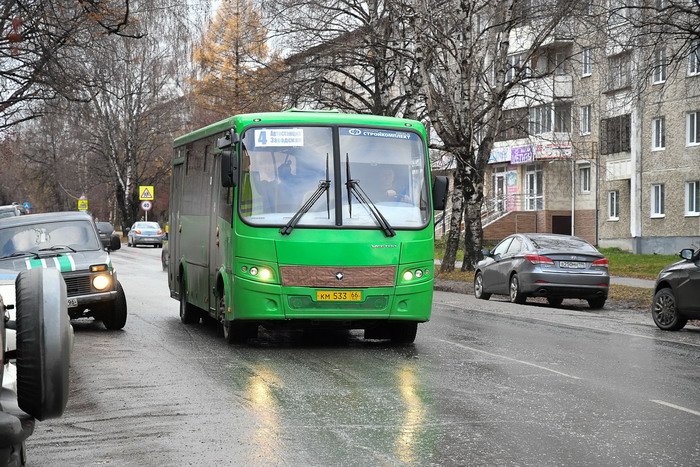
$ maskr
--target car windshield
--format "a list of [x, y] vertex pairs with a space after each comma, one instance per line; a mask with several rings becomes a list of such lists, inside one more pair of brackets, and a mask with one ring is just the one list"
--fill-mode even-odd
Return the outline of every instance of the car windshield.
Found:
[[101, 244], [90, 221], [59, 221], [15, 226], [0, 230], [0, 258], [23, 252], [37, 253], [41, 251], [59, 251], [63, 250], [70, 251], [84, 251], [101, 249]]
[[160, 227], [158, 223], [154, 222], [138, 222], [134, 225], [134, 229], [156, 230], [160, 230]]
[[585, 241], [576, 237], [556, 236], [531, 236], [529, 237], [536, 249], [546, 249], [566, 251], [597, 252], [597, 250], [592, 245]]
[[[315, 193], [318, 198], [301, 218], [297, 225], [336, 226], [336, 208], [342, 208], [342, 226], [365, 227], [378, 225], [376, 216], [371, 215], [369, 206], [360, 202], [354, 194], [349, 200], [347, 166], [351, 176], [393, 228], [420, 228], [428, 222], [427, 187], [424, 145], [417, 133], [373, 128], [338, 128], [339, 151], [334, 151], [334, 135], [331, 127], [259, 127], [246, 130], [241, 143], [241, 162], [242, 172], [239, 210], [244, 221], [258, 225], [285, 225]], [[318, 193], [319, 188], [326, 179], [330, 181], [328, 189]], [[338, 190], [343, 195], [337, 203], [336, 194]]]

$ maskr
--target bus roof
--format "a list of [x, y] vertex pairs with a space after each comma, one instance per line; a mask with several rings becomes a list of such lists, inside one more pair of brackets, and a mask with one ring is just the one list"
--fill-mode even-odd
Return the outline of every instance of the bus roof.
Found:
[[310, 111], [295, 109], [280, 112], [251, 113], [233, 116], [179, 137], [174, 140], [173, 145], [175, 147], [195, 141], [210, 135], [219, 133], [235, 127], [237, 133], [250, 124], [272, 123], [270, 124], [289, 123], [306, 124], [310, 123], [371, 125], [397, 127], [411, 127], [425, 135], [425, 130], [422, 124], [416, 120], [364, 114], [350, 114], [337, 111]]

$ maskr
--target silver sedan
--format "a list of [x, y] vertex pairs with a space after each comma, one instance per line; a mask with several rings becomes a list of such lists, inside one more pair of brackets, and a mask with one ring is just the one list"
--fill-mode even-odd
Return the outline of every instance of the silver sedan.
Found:
[[563, 235], [538, 233], [536, 234], [516, 234], [506, 237], [491, 251], [483, 249], [484, 259], [477, 264], [475, 273], [474, 286], [476, 298], [488, 300], [492, 294], [501, 294], [508, 295], [512, 303], [524, 303], [528, 297], [545, 297], [552, 306], [559, 306], [565, 298], [587, 299], [590, 308], [601, 309], [607, 300], [609, 287], [608, 260], [593, 246], [581, 238]]

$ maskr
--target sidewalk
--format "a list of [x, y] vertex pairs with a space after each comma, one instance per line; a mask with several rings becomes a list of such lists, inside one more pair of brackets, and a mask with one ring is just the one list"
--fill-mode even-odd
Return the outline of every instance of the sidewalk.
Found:
[[[632, 287], [653, 289], [655, 282], [654, 280], [647, 279], [643, 279], [627, 277], [615, 276], [610, 276], [610, 283], [616, 285], [620, 285]], [[459, 261], [455, 261], [455, 269], [461, 268], [463, 262]], [[435, 262], [436, 265], [440, 265], [442, 260], [436, 259]]]

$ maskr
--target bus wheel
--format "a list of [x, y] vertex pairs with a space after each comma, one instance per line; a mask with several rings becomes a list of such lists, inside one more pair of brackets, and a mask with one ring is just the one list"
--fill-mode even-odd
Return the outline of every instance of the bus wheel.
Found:
[[179, 312], [182, 323], [187, 324], [198, 324], [200, 320], [200, 315], [195, 306], [187, 302], [185, 290], [185, 285], [184, 280], [181, 276], [180, 281], [180, 308]]
[[391, 324], [391, 339], [392, 343], [399, 344], [409, 344], [414, 342], [417, 332], [417, 322], [397, 322]]

